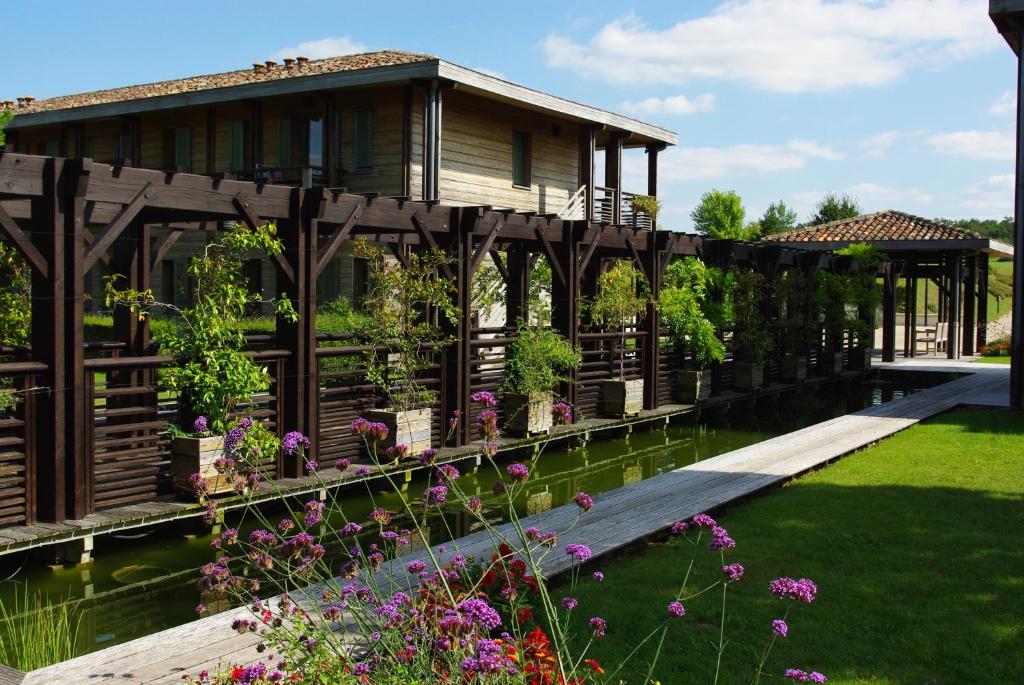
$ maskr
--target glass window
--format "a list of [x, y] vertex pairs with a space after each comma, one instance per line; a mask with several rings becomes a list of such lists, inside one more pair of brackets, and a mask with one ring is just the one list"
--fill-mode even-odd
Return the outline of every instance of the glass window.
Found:
[[238, 171], [245, 169], [245, 122], [241, 120], [230, 122], [229, 143], [229, 171]]
[[513, 177], [513, 185], [518, 186], [527, 187], [531, 187], [531, 134], [527, 132], [515, 132], [513, 135], [513, 153], [512, 157]]
[[373, 163], [373, 110], [369, 108], [355, 109], [353, 128], [353, 153], [354, 157], [353, 166], [353, 171], [368, 171], [372, 169]]

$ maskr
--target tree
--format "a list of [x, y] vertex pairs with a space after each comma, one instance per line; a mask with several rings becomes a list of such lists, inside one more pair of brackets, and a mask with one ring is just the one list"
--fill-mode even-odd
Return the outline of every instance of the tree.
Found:
[[744, 224], [745, 213], [740, 196], [733, 191], [720, 191], [716, 189], [703, 194], [700, 203], [691, 213], [691, 218], [697, 231], [714, 238], [746, 239], [751, 236]]
[[0, 109], [0, 146], [5, 145], [5, 137], [4, 130], [14, 116], [12, 109], [6, 108]]
[[796, 212], [792, 210], [781, 200], [779, 202], [770, 204], [758, 222], [760, 236], [772, 235], [789, 231], [795, 228], [797, 220], [797, 216]]
[[816, 206], [815, 213], [809, 221], [809, 225], [816, 225], [859, 216], [862, 212], [857, 199], [851, 195], [828, 192]]

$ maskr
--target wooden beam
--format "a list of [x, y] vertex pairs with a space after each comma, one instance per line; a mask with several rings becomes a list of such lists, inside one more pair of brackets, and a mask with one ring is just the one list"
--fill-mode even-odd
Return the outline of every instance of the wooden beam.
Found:
[[100, 254], [104, 254], [124, 230], [138, 215], [145, 206], [149, 198], [153, 183], [146, 183], [129, 203], [123, 206], [119, 213], [106, 227], [103, 232], [92, 241], [85, 256], [84, 265], [85, 271], [91, 269], [95, 264]]
[[[348, 237], [360, 214], [360, 208], [354, 205], [347, 219], [341, 224], [337, 226], [325, 244], [319, 249], [317, 258], [316, 269], [317, 277], [323, 272], [340, 247]], [[316, 225], [314, 222], [314, 234], [316, 231]]]
[[597, 228], [588, 244], [586, 251], [581, 258], [577, 268], [578, 273], [584, 272], [600, 241], [601, 235], [601, 229]]
[[163, 239], [157, 248], [153, 256], [150, 268], [155, 268], [160, 262], [171, 248], [184, 233], [184, 230], [170, 230]]
[[670, 234], [667, 247], [661, 254], [659, 265], [659, 276], [664, 276], [665, 273], [675, 253], [677, 244], [683, 241], [682, 236], [675, 234]]
[[567, 278], [565, 273], [560, 265], [558, 257], [553, 248], [543, 229], [536, 227], [535, 232], [540, 241], [546, 255], [552, 268], [553, 273], [557, 276], [559, 283], [564, 287], [568, 285]]
[[503, 281], [507, 284], [509, 280], [509, 271], [504, 262], [499, 251], [495, 249], [490, 249], [489, 253], [496, 268], [502, 277]]
[[627, 235], [624, 237], [624, 241], [630, 252], [634, 261], [650, 287], [654, 287], [651, 276], [648, 272], [647, 266], [642, 259], [631, 236]]
[[[411, 215], [410, 220], [429, 247], [433, 250], [440, 250], [435, 240], [421, 218], [415, 213]], [[441, 267], [446, 277], [450, 280], [455, 280], [455, 274], [448, 263], [442, 263]]]
[[472, 257], [470, 265], [470, 277], [477, 272], [485, 254], [489, 252], [503, 224], [502, 220], [496, 220], [492, 226], [483, 241], [477, 248]]
[[26, 260], [43, 278], [47, 278], [49, 273], [49, 266], [47, 261], [44, 257], [4, 208], [0, 205], [0, 225], [21, 254]]
[[[250, 230], [257, 230], [261, 225], [265, 225], [268, 222], [262, 222], [252, 209], [249, 202], [242, 198], [240, 192], [233, 197], [232, 202], [236, 209], [239, 215]], [[283, 253], [278, 253], [273, 256], [275, 261], [281, 269], [282, 273], [291, 281], [294, 282], [296, 277], [295, 272]]]

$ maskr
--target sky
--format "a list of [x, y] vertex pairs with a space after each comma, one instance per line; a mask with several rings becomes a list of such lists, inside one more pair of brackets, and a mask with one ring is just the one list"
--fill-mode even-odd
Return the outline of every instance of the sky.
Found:
[[[248, 67], [254, 62], [300, 54], [313, 58], [383, 48], [423, 52], [530, 87], [658, 124], [679, 134], [679, 144], [661, 154], [659, 181], [663, 225], [680, 231], [692, 228], [689, 213], [708, 189], [734, 190], [742, 196], [750, 220], [781, 199], [805, 221], [825, 191], [855, 195], [864, 211], [896, 209], [928, 217], [997, 218], [1012, 214], [1016, 59], [987, 17], [987, 0], [770, 0], [569, 3], [521, 1], [514, 3], [448, 2], [265, 2], [261, 0], [148, 3], [95, 0], [90, 3], [62, 3], [57, 17], [50, 3], [8, 3], [0, 17], [7, 67], [0, 79], [0, 100], [30, 95], [38, 98]], [[629, 151], [624, 160], [625, 190], [646, 191], [643, 151]]]

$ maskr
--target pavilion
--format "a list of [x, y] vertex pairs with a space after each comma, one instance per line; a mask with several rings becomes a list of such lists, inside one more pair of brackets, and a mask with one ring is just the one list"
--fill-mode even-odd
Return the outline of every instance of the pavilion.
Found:
[[789, 247], [829, 252], [857, 243], [871, 243], [886, 255], [886, 260], [880, 268], [879, 276], [883, 279], [882, 316], [882, 361], [895, 361], [898, 288], [900, 278], [904, 279], [905, 288], [904, 317], [904, 356], [914, 356], [918, 341], [917, 318], [920, 278], [926, 283], [925, 302], [927, 312], [927, 283], [934, 283], [937, 291], [937, 325], [944, 333], [947, 358], [956, 359], [962, 354], [969, 356], [986, 343], [988, 266], [990, 257], [1013, 259], [1013, 247], [967, 230], [893, 210], [888, 210], [766, 236], [763, 240], [777, 242]]

